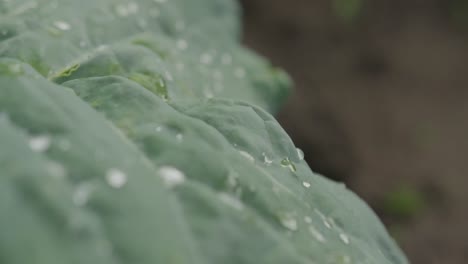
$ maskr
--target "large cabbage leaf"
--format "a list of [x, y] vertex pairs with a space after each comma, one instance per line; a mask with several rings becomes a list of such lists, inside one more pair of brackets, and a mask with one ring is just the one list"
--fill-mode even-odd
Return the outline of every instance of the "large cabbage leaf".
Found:
[[288, 78], [261, 58], [239, 46], [238, 6], [231, 0], [160, 0], [122, 1], [110, 0], [52, 1], [2, 0], [0, 4], [0, 212], [0, 263], [11, 264], [97, 263], [228, 264], [266, 263], [291, 264], [344, 264], [348, 263], [379, 264], [403, 264], [407, 261], [374, 214], [363, 202], [341, 184], [330, 181], [311, 171], [303, 159], [303, 154], [267, 111], [274, 112], [287, 93]]

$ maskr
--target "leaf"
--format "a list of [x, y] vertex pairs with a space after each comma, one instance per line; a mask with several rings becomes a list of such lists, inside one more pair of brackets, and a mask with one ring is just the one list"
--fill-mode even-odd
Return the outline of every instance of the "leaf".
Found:
[[338, 17], [346, 22], [351, 22], [355, 20], [360, 14], [362, 10], [364, 4], [364, 0], [333, 0], [332, 3], [334, 12]]
[[[0, 262], [6, 264], [111, 263], [250, 264], [362, 263], [403, 264], [407, 261], [376, 216], [361, 200], [342, 186], [312, 172], [291, 140], [272, 116], [262, 108], [273, 112], [284, 98], [289, 81], [282, 71], [272, 68], [267, 62], [239, 46], [237, 12], [234, 2], [227, 0], [181, 0], [128, 2], [115, 0], [53, 1], [41, 0], [32, 5], [27, 1], [1, 2], [2, 19], [18, 27], [17, 34], [0, 41], [0, 227]], [[205, 85], [222, 82], [223, 90], [206, 90]], [[62, 33], [50, 35], [49, 26], [54, 26]], [[186, 67], [178, 73], [181, 61]]]

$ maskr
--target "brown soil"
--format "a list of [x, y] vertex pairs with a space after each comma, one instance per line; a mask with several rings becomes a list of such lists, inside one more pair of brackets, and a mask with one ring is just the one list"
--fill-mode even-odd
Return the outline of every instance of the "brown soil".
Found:
[[[367, 2], [360, 17], [352, 23], [340, 20], [332, 11], [329, 0], [244, 0], [246, 29], [246, 43], [288, 71], [296, 82], [296, 89], [280, 116], [280, 121], [296, 143], [304, 150], [311, 168], [332, 178], [343, 181], [374, 207], [397, 239], [414, 264], [464, 264], [468, 262], [468, 159], [468, 31], [450, 16], [448, 0], [375, 0]], [[387, 195], [402, 185], [410, 187], [424, 198], [425, 208], [410, 217], [400, 217], [385, 210], [383, 201]]]

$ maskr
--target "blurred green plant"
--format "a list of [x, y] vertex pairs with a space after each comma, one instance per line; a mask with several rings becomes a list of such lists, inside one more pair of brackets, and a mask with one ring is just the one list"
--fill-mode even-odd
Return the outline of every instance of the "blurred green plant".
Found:
[[364, 2], [364, 0], [333, 0], [332, 3], [332, 7], [335, 15], [339, 18], [345, 22], [353, 22], [361, 13], [363, 8]]
[[384, 199], [384, 211], [389, 214], [393, 215], [393, 216], [405, 219], [411, 218], [419, 214], [423, 211], [426, 206], [426, 200], [422, 192], [413, 187], [406, 185], [402, 185], [396, 189], [386, 195]]
[[450, 10], [449, 10], [451, 18], [457, 23], [460, 25], [464, 26], [468, 26], [468, 1], [466, 0], [452, 0], [450, 4]]

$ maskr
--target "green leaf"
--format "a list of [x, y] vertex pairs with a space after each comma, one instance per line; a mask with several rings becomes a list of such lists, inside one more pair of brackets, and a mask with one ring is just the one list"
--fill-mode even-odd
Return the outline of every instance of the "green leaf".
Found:
[[426, 207], [426, 203], [425, 198], [422, 193], [415, 189], [409, 186], [402, 186], [397, 189], [391, 192], [385, 197], [384, 208], [386, 212], [398, 217], [409, 218], [419, 213]]
[[450, 10], [449, 10], [451, 18], [457, 23], [461, 26], [465, 27], [468, 26], [468, 1], [464, 0], [451, 0], [450, 3]]
[[332, 3], [334, 12], [338, 17], [346, 22], [351, 22], [355, 20], [360, 14], [362, 10], [364, 4], [364, 0], [333, 0]]
[[[1, 23], [5, 21], [17, 32], [0, 41], [0, 225], [0, 262], [7, 264], [104, 263], [233, 264], [355, 263], [406, 264], [407, 260], [369, 207], [344, 187], [312, 172], [303, 159], [303, 155], [273, 117], [263, 109], [274, 112], [285, 98], [290, 81], [284, 73], [271, 67], [265, 60], [239, 46], [237, 6], [231, 0], [181, 0], [128, 2], [115, 0], [53, 1], [34, 1], [0, 1]], [[49, 27], [55, 27], [61, 34], [50, 34]]]

